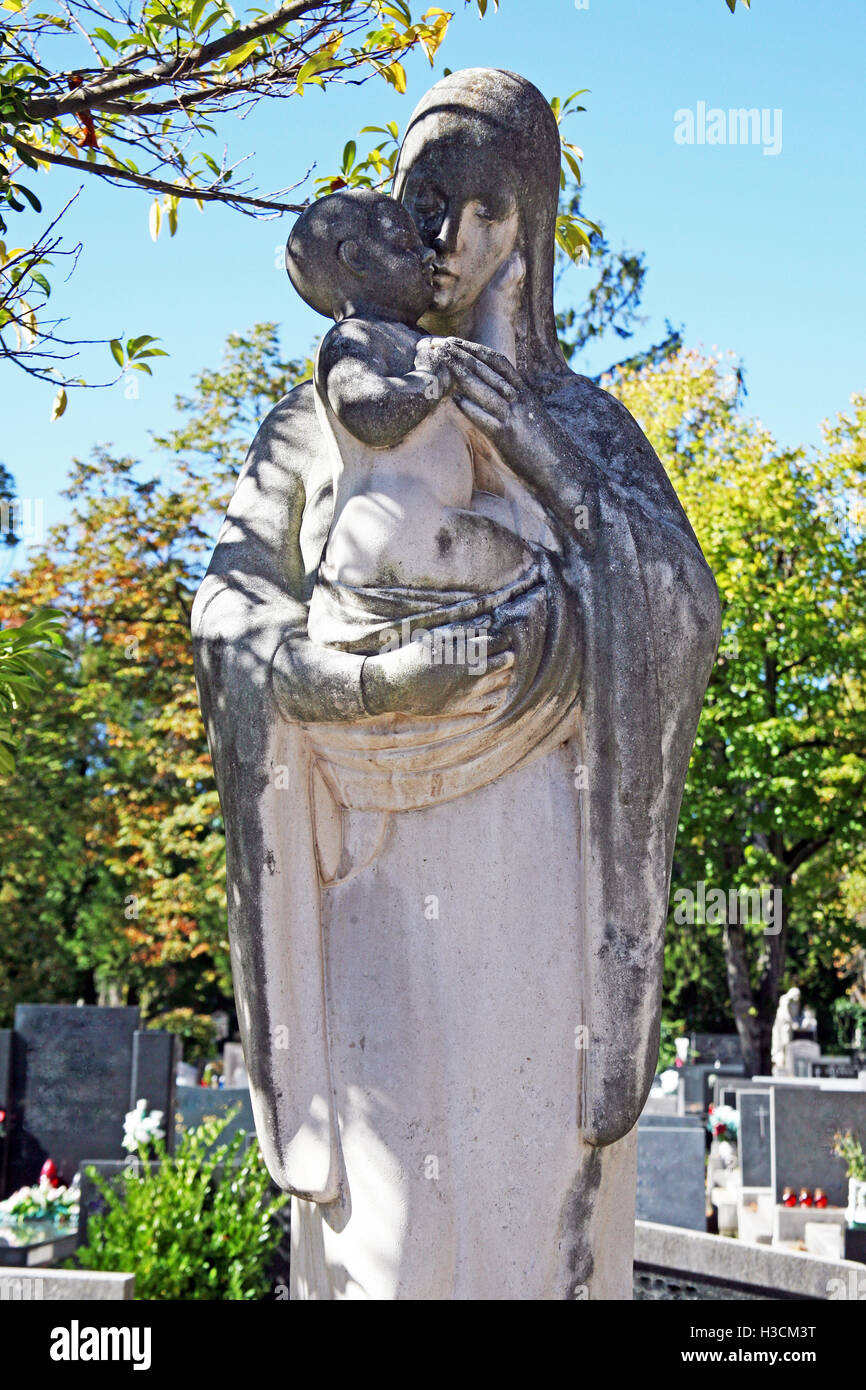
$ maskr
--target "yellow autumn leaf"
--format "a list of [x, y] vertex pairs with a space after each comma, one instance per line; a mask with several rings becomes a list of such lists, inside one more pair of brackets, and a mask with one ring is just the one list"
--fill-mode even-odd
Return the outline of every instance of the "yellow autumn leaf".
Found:
[[390, 80], [398, 91], [402, 94], [406, 92], [407, 86], [407, 80], [405, 71], [402, 65], [399, 61], [394, 61], [385, 69], [386, 75], [391, 74]]

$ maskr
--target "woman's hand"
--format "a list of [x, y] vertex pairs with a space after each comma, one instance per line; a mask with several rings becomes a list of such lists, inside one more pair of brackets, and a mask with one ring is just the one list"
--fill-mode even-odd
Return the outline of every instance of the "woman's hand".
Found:
[[[449, 358], [455, 381], [454, 399], [467, 417], [483, 431], [501, 451], [511, 467], [513, 454], [516, 463], [524, 453], [534, 426], [537, 432], [541, 414], [546, 413], [516, 369], [505, 355], [483, 345], [456, 338], [445, 339], [449, 346]], [[523, 473], [527, 482], [531, 482], [524, 463]]]
[[451, 369], [456, 381], [452, 398], [467, 418], [492, 441], [508, 466], [540, 500], [546, 511], [574, 536], [577, 510], [587, 515], [577, 539], [584, 544], [587, 530], [592, 530], [598, 503], [596, 471], [523, 379], [507, 357], [481, 344], [454, 338], [448, 339]]
[[[361, 678], [364, 708], [368, 714], [407, 713], [423, 716], [486, 714], [503, 702], [512, 674], [515, 658], [511, 649], [512, 634], [504, 631], [490, 635], [480, 624], [443, 626], [430, 630], [430, 640], [413, 641], [394, 650], [364, 659]], [[459, 662], [442, 662], [441, 653], [455, 643], [450, 649], [466, 653], [466, 659]]]

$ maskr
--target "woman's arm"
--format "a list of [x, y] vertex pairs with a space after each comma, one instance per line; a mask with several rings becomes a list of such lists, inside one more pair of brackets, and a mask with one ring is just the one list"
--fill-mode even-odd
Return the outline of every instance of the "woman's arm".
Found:
[[455, 339], [452, 347], [454, 376], [458, 378], [453, 399], [466, 415], [494, 443], [509, 468], [528, 486], [561, 532], [585, 545], [591, 544], [597, 530], [599, 475], [593, 462], [525, 384], [516, 368], [502, 355], [479, 344], [465, 343]]

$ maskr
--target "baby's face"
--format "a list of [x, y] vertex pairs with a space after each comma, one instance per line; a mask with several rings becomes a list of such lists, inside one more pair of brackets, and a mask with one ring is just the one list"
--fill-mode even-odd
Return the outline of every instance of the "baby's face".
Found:
[[370, 297], [376, 305], [413, 324], [431, 307], [433, 296], [432, 262], [434, 252], [426, 250], [410, 214], [400, 203], [384, 199], [377, 210], [375, 235], [364, 247], [367, 287]]

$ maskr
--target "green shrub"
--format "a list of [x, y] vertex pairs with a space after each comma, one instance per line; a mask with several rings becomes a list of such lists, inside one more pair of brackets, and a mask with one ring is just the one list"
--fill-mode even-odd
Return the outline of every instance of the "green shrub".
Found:
[[676, 1058], [675, 1038], [685, 1036], [687, 1031], [685, 1024], [681, 1019], [670, 1021], [663, 1018], [661, 1022], [659, 1054], [656, 1071], [660, 1073], [675, 1066]]
[[151, 1029], [163, 1030], [176, 1035], [182, 1039], [184, 1061], [195, 1064], [206, 1061], [213, 1056], [216, 1050], [216, 1028], [212, 1016], [205, 1014], [198, 1014], [190, 1007], [178, 1007], [149, 1019], [146, 1026]]
[[255, 1141], [241, 1157], [245, 1134], [237, 1133], [229, 1142], [217, 1143], [232, 1115], [205, 1119], [199, 1126], [184, 1133], [173, 1158], [168, 1156], [163, 1139], [153, 1142], [151, 1155], [140, 1149], [140, 1160], [107, 1182], [93, 1169], [88, 1170], [107, 1207], [88, 1220], [87, 1245], [79, 1249], [68, 1263], [76, 1268], [134, 1273], [136, 1298], [144, 1300], [255, 1300], [268, 1292], [268, 1268], [283, 1234], [275, 1215], [289, 1200], [284, 1194], [274, 1197], [259, 1148]]
[[848, 1177], [862, 1182], [866, 1180], [866, 1156], [860, 1141], [849, 1131], [843, 1134], [838, 1132], [834, 1137], [834, 1145], [833, 1152], [845, 1161]]

